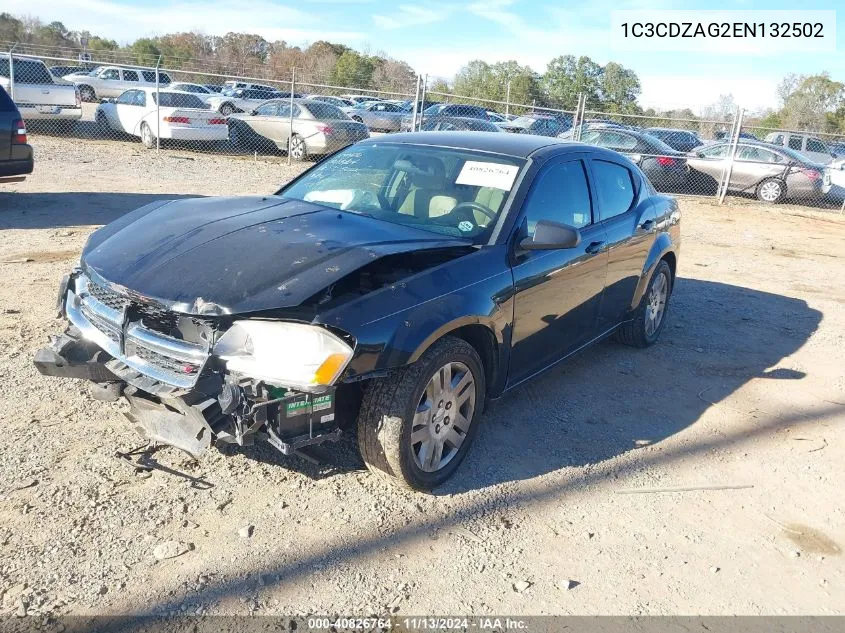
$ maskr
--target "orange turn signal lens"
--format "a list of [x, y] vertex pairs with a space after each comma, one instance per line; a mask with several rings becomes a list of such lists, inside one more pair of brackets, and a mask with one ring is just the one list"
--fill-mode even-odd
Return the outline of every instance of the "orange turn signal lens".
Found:
[[313, 380], [313, 384], [330, 385], [335, 380], [343, 368], [348, 359], [347, 355], [339, 353], [335, 353], [328, 356], [328, 357], [315, 372]]

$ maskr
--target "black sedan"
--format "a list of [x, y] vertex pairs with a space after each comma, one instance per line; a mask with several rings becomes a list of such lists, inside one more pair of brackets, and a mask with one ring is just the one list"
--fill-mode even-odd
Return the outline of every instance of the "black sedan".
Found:
[[0, 86], [0, 183], [9, 182], [18, 182], [24, 180], [26, 175], [32, 173], [34, 165], [32, 148], [28, 143], [25, 123], [17, 107], [4, 89]]
[[645, 131], [652, 136], [656, 137], [670, 147], [678, 151], [687, 153], [700, 146], [703, 145], [703, 141], [694, 133], [688, 130], [669, 128], [647, 128]]
[[469, 131], [504, 132], [499, 126], [493, 122], [480, 119], [461, 117], [434, 117], [423, 122], [422, 127], [422, 131]]
[[129, 400], [128, 416], [147, 438], [200, 455], [212, 442], [249, 444], [260, 437], [286, 454], [335, 438], [354, 421], [362, 459], [373, 472], [407, 487], [429, 491], [454, 473], [478, 433], [485, 404], [587, 346], [610, 335], [638, 348], [654, 344], [663, 329], [675, 280], [681, 219], [675, 199], [654, 193], [638, 166], [616, 152], [544, 137], [476, 132], [421, 132], [360, 141], [309, 169], [274, 195], [156, 201], [92, 233], [77, 267], [60, 284], [60, 309], [70, 323], [34, 360], [42, 374], [92, 379], [98, 399]]
[[512, 121], [499, 123], [498, 126], [507, 132], [516, 133], [532, 134], [544, 136], [557, 137], [571, 127], [572, 120], [568, 115], [564, 116], [556, 116], [545, 114], [529, 114], [517, 118]]
[[603, 128], [590, 130], [582, 134], [580, 140], [585, 143], [614, 150], [626, 155], [640, 167], [658, 191], [676, 191], [686, 188], [689, 170], [685, 153], [675, 150], [653, 136], [639, 130], [616, 128]]

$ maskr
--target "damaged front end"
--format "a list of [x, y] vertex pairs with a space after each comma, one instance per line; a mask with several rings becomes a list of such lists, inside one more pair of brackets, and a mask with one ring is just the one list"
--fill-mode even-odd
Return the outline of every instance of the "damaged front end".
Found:
[[91, 380], [93, 397], [103, 400], [126, 399], [131, 406], [126, 416], [140, 434], [152, 442], [172, 445], [198, 458], [213, 443], [252, 444], [255, 439], [265, 439], [285, 454], [338, 437], [340, 432], [335, 413], [336, 385], [353, 354], [355, 344], [351, 337], [311, 324], [262, 319], [239, 319], [231, 315], [188, 315], [102, 279], [94, 271], [78, 269], [63, 280], [59, 296], [59, 311], [71, 323], [63, 334], [51, 337], [49, 346], [38, 351], [33, 362], [43, 375]]

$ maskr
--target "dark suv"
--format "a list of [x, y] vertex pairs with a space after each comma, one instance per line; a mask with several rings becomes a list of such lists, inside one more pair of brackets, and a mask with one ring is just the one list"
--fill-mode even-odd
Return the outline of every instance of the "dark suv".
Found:
[[34, 165], [32, 148], [27, 142], [26, 125], [17, 107], [4, 89], [0, 86], [0, 182], [16, 182], [24, 180], [25, 175], [32, 173]]

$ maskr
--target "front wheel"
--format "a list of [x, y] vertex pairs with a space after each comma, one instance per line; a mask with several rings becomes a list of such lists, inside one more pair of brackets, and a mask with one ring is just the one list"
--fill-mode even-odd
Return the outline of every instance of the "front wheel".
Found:
[[235, 112], [234, 106], [228, 103], [224, 103], [220, 108], [220, 113], [225, 116], [229, 116]]
[[96, 101], [96, 95], [95, 91], [92, 87], [87, 85], [79, 86], [79, 91], [81, 100], [85, 102], [92, 102]]
[[635, 313], [633, 320], [622, 325], [615, 333], [615, 338], [622, 343], [635, 347], [645, 348], [656, 342], [665, 324], [669, 299], [671, 295], [673, 283], [671, 268], [665, 260], [661, 260], [656, 267], [645, 293]]
[[413, 364], [396, 370], [385, 378], [374, 381], [365, 392], [357, 423], [359, 450], [369, 470], [400, 486], [427, 492], [449, 479], [465, 456], [476, 434], [486, 393], [485, 376], [481, 360], [474, 348], [462, 339], [447, 336], [435, 343]]

